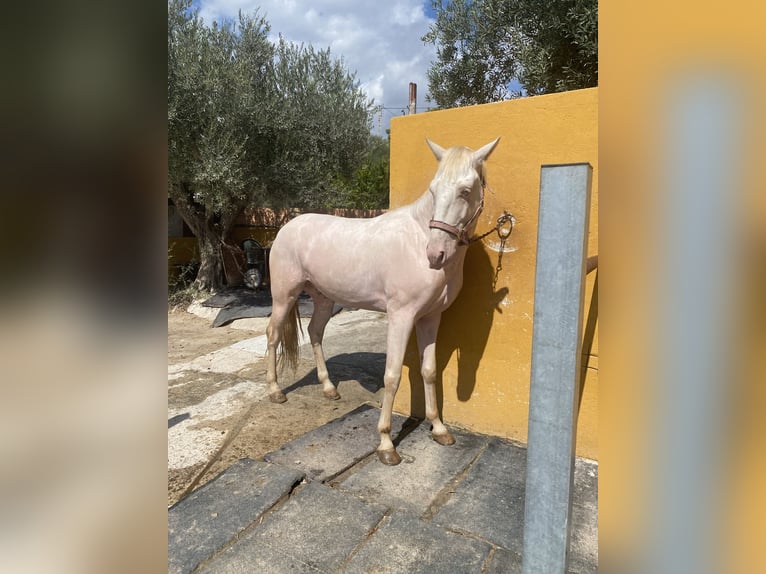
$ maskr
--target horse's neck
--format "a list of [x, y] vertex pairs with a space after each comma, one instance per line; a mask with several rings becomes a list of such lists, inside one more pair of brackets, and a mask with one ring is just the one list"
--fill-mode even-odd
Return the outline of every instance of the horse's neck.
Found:
[[430, 220], [432, 220], [434, 212], [434, 204], [433, 197], [430, 191], [426, 189], [426, 192], [418, 199], [410, 205], [413, 218], [421, 225], [423, 229], [427, 231]]

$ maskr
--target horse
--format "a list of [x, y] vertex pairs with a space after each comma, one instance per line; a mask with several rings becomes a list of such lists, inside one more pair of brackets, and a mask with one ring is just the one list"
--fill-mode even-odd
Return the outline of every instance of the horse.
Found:
[[438, 167], [427, 191], [415, 202], [370, 219], [344, 218], [321, 214], [301, 214], [282, 227], [273, 243], [269, 259], [273, 308], [267, 331], [267, 381], [270, 400], [278, 404], [287, 401], [277, 382], [277, 360], [295, 368], [299, 355], [298, 331], [300, 324], [297, 301], [303, 290], [313, 299], [314, 310], [308, 326], [308, 334], [316, 363], [318, 379], [327, 398], [337, 400], [340, 396], [328, 373], [322, 348], [324, 330], [332, 314], [334, 304], [388, 313], [387, 348], [384, 376], [384, 397], [377, 429], [381, 437], [377, 452], [379, 460], [386, 465], [397, 465], [401, 460], [390, 437], [393, 403], [400, 382], [405, 351], [413, 326], [416, 332], [425, 391], [426, 417], [432, 426], [432, 438], [441, 445], [452, 445], [456, 441], [441, 420], [436, 401], [435, 384], [437, 376], [435, 344], [442, 312], [452, 304], [462, 287], [464, 258], [479, 215], [483, 209], [486, 175], [485, 162], [499, 141], [499, 137], [475, 151], [461, 146], [445, 149], [426, 138], [427, 144], [438, 162]]

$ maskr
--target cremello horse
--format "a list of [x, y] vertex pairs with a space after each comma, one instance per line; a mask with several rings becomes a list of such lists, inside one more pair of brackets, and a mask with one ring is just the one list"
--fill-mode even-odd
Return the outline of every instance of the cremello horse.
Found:
[[351, 307], [386, 312], [388, 316], [387, 351], [384, 379], [385, 393], [378, 426], [380, 442], [377, 452], [382, 463], [394, 465], [401, 461], [390, 436], [393, 401], [399, 385], [405, 351], [413, 326], [416, 331], [425, 390], [426, 416], [432, 426], [432, 437], [441, 445], [452, 445], [455, 440], [440, 419], [435, 393], [436, 369], [435, 342], [442, 312], [453, 302], [461, 289], [466, 248], [483, 206], [485, 171], [484, 163], [498, 142], [499, 138], [475, 151], [462, 147], [443, 148], [426, 139], [439, 164], [428, 190], [416, 202], [371, 219], [350, 219], [318, 214], [304, 214], [292, 220], [279, 231], [270, 252], [270, 270], [273, 307], [268, 329], [267, 379], [271, 401], [280, 403], [286, 400], [277, 383], [277, 353], [293, 366], [297, 363], [299, 318], [296, 301], [304, 290], [313, 298], [314, 312], [307, 328], [324, 394], [331, 399], [341, 398], [328, 375], [322, 348], [323, 334], [335, 302]]

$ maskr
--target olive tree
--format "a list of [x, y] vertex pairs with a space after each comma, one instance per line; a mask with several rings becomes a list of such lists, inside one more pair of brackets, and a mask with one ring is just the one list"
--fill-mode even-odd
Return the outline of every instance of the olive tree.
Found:
[[436, 45], [437, 57], [428, 72], [430, 98], [441, 108], [492, 102], [521, 95], [521, 90], [513, 91], [510, 86], [514, 79], [528, 95], [565, 91], [595, 86], [598, 79], [598, 34], [597, 0], [431, 0], [437, 18], [422, 41]]
[[354, 76], [346, 71], [342, 61], [333, 59], [329, 50], [317, 50], [310, 46], [289, 43], [279, 38], [271, 68], [271, 86], [274, 90], [276, 105], [267, 121], [270, 132], [265, 176], [273, 190], [294, 207], [315, 208], [340, 207], [355, 174], [366, 154], [370, 130], [372, 108]]
[[217, 290], [223, 285], [223, 247], [239, 214], [246, 205], [274, 206], [323, 207], [340, 197], [364, 157], [372, 110], [354, 77], [330, 52], [280, 41], [275, 45], [268, 40], [269, 24], [262, 16], [241, 14], [236, 22], [204, 24], [189, 0], [170, 0], [168, 7], [168, 194], [199, 241], [200, 267], [195, 283], [198, 289]]

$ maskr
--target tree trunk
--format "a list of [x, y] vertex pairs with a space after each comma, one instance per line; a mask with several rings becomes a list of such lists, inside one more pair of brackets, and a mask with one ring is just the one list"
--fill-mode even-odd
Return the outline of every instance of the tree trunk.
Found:
[[170, 196], [182, 217], [197, 238], [198, 242], [200, 261], [200, 267], [194, 285], [196, 289], [214, 292], [219, 291], [224, 285], [223, 241], [227, 238], [236, 218], [243, 206], [236, 204], [232, 205], [226, 212], [217, 216], [206, 212], [203, 206], [197, 204], [191, 199], [192, 195], [186, 184], [179, 183], [170, 188]]
[[206, 225], [201, 225], [196, 233], [199, 245], [200, 263], [199, 271], [195, 280], [194, 285], [197, 289], [213, 292], [219, 291], [223, 286], [223, 260], [221, 246], [221, 239], [215, 231]]

